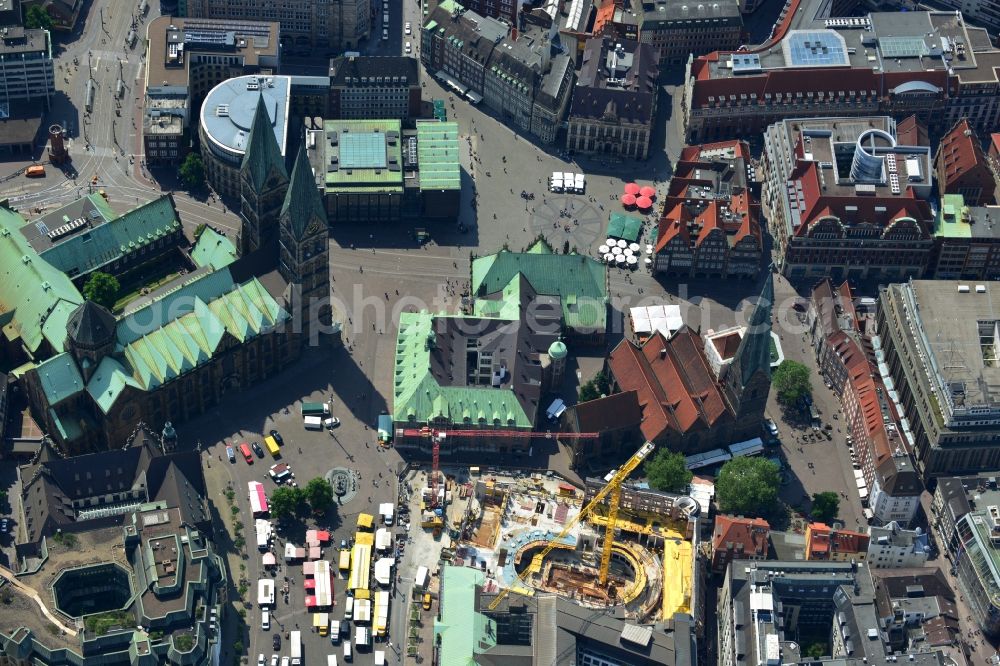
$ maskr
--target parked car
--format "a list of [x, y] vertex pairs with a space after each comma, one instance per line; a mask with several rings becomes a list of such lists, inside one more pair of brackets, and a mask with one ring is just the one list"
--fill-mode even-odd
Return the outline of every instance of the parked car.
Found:
[[0, 519], [0, 533], [7, 534], [11, 529], [11, 525], [12, 525], [11, 521], [7, 518], [2, 518], [4, 519]]
[[765, 425], [768, 432], [772, 436], [777, 437], [779, 433], [778, 427], [773, 420], [769, 418], [765, 420]]
[[265, 657], [263, 653], [258, 654], [257, 666], [265, 666], [266, 664]]
[[234, 448], [230, 445], [226, 445], [226, 453], [228, 458], [231, 463], [235, 463], [236, 460]]
[[281, 637], [279, 633], [274, 633], [272, 636], [272, 645], [274, 650], [280, 650], [281, 646]]
[[408, 54], [412, 53], [412, 47], [411, 42], [406, 42], [405, 45], [405, 53]]
[[264, 453], [263, 449], [257, 441], [251, 443], [251, 447], [255, 454], [260, 458], [264, 458]]
[[272, 429], [269, 433], [271, 437], [275, 440], [279, 447], [284, 446], [284, 442], [282, 437], [277, 430]]
[[406, 35], [411, 35], [412, 31], [410, 22], [406, 22], [404, 30]]
[[254, 460], [251, 450], [248, 443], [244, 442], [240, 444], [240, 451], [245, 460], [247, 464], [253, 464]]
[[331, 430], [338, 427], [341, 422], [339, 418], [335, 417], [329, 417], [323, 421], [323, 425], [329, 430]]

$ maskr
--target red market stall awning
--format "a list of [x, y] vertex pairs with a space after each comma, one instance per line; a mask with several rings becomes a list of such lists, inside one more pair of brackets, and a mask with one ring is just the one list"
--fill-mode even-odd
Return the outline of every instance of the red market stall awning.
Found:
[[640, 190], [640, 195], [651, 199], [655, 197], [656, 193], [655, 187], [647, 186], [643, 186]]
[[649, 197], [641, 196], [635, 202], [637, 206], [641, 209], [647, 209], [652, 206], [652, 202]]
[[274, 566], [276, 563], [276, 558], [274, 554], [269, 552], [263, 554], [262, 559], [262, 564], [266, 566]]
[[316, 606], [316, 600], [315, 596], [305, 596], [305, 605], [308, 609]]
[[304, 588], [308, 590], [314, 590], [316, 586], [316, 581], [312, 578], [308, 578], [304, 580]]
[[330, 533], [325, 530], [318, 530], [316, 533], [316, 537], [320, 543], [325, 543], [329, 542], [330, 538]]
[[621, 201], [624, 206], [632, 206], [636, 204], [636, 198], [634, 194], [627, 193], [629, 194], [625, 194], [621, 197]]
[[638, 184], [634, 183], [629, 183], [624, 186], [624, 192], [629, 195], [636, 195], [640, 193], [640, 188]]

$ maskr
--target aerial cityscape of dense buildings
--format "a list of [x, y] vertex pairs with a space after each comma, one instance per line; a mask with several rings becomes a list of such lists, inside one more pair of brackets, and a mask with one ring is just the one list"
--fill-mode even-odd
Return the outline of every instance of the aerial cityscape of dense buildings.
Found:
[[978, 666], [1000, 662], [1000, 376], [1000, 317], [992, 300], [1000, 268], [1000, 15], [990, 1], [652, 0], [297, 0], [256, 4], [235, 0], [0, 0], [0, 666], [451, 664], [550, 666], [892, 666]]

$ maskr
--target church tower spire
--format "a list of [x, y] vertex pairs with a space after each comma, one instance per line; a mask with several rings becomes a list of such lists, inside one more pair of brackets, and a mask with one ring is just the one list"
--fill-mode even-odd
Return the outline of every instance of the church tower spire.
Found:
[[299, 290], [303, 305], [308, 307], [315, 299], [328, 300], [330, 292], [328, 222], [326, 211], [308, 155], [308, 150], [303, 136], [298, 149], [289, 185], [280, 212], [279, 270], [286, 282]]
[[769, 270], [761, 293], [750, 316], [746, 331], [723, 379], [724, 392], [736, 415], [737, 430], [758, 431], [765, 409], [770, 386], [771, 338], [771, 320], [774, 295], [772, 274]]
[[276, 111], [267, 109], [267, 100], [262, 93], [259, 97], [240, 170], [241, 211], [242, 223], [239, 236], [239, 250], [243, 256], [276, 241], [278, 234], [278, 215], [289, 182], [281, 147], [275, 137], [273, 115]]

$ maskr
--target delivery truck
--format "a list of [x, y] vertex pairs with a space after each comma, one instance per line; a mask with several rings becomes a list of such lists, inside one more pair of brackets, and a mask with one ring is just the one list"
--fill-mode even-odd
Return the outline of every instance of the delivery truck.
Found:
[[303, 416], [317, 416], [322, 417], [329, 416], [330, 412], [329, 404], [320, 402], [302, 402], [301, 412]]
[[301, 633], [298, 629], [290, 632], [290, 637], [289, 641], [290, 645], [291, 666], [302, 666], [302, 648]]
[[323, 419], [318, 416], [304, 416], [303, 421], [305, 429], [310, 430], [323, 430]]
[[260, 579], [258, 582], [258, 606], [272, 606], [275, 602], [274, 579]]

